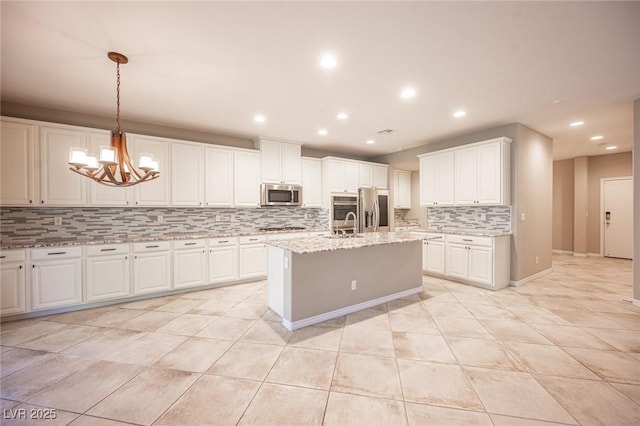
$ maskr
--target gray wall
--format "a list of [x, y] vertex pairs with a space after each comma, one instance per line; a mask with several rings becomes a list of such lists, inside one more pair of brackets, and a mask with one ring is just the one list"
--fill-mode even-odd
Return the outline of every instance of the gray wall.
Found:
[[[634, 101], [634, 139], [633, 162], [633, 175], [637, 178], [634, 178], [634, 218], [640, 218], [640, 177], [640, 161], [640, 97]], [[637, 219], [634, 224], [633, 279], [633, 297], [636, 305], [640, 306], [640, 224]]]
[[582, 156], [574, 159], [574, 239], [573, 248], [574, 254], [587, 254], [587, 224], [588, 202], [588, 157]]
[[574, 159], [554, 161], [553, 168], [553, 237], [552, 249], [557, 250], [573, 252], [574, 226], [573, 227], [574, 203]]

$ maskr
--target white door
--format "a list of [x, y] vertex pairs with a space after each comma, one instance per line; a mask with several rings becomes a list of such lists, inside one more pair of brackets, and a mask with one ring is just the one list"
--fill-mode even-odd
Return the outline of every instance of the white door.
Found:
[[196, 145], [171, 144], [171, 164], [172, 168], [171, 179], [172, 183], [171, 198], [173, 206], [193, 206], [197, 207], [202, 206], [204, 197], [204, 171], [203, 148]]
[[455, 201], [456, 205], [474, 205], [477, 199], [478, 177], [478, 152], [477, 148], [468, 148], [455, 151]]
[[301, 184], [301, 146], [296, 144], [292, 144], [282, 143], [282, 156], [281, 160], [282, 176], [282, 180], [287, 183], [296, 184]]
[[87, 279], [87, 301], [94, 301], [110, 299], [129, 296], [130, 292], [130, 281], [129, 276], [130, 272], [128, 254], [116, 254], [118, 255], [106, 256], [86, 257], [86, 263], [87, 269], [86, 273]]
[[35, 186], [36, 182], [34, 166], [35, 162], [35, 143], [37, 130], [36, 126], [8, 122], [3, 120], [0, 129], [0, 201], [1, 205], [33, 205], [35, 201]]
[[170, 265], [171, 253], [168, 251], [155, 252], [134, 255], [134, 294], [142, 294], [163, 291], [171, 289], [171, 263]]
[[320, 160], [306, 158], [302, 160], [302, 171], [303, 203], [302, 207], [321, 207], [322, 191], [322, 164]]
[[427, 259], [426, 270], [430, 272], [441, 274], [445, 274], [445, 246], [444, 242], [427, 241]]
[[469, 250], [469, 280], [484, 284], [490, 285], [493, 284], [493, 248], [489, 247], [477, 247], [471, 246]]
[[446, 248], [446, 275], [466, 279], [468, 278], [468, 268], [469, 256], [467, 246], [453, 243], [447, 243]]
[[233, 151], [225, 149], [206, 148], [205, 161], [206, 161], [205, 172], [205, 197], [206, 205], [212, 207], [231, 207], [233, 204]]
[[236, 245], [228, 246], [210, 248], [209, 253], [209, 283], [216, 283], [237, 280], [238, 276], [237, 257], [238, 259], [238, 250]]
[[132, 160], [136, 166], [141, 153], [150, 153], [159, 164], [160, 177], [150, 182], [145, 182], [134, 186], [135, 206], [165, 206], [169, 205], [170, 199], [169, 195], [170, 189], [169, 182], [170, 184], [169, 144], [167, 141], [150, 137], [132, 136], [129, 141], [131, 144], [128, 148], [129, 154], [133, 153]]
[[253, 152], [243, 151], [236, 151], [234, 155], [234, 203], [236, 207], [260, 207], [260, 184], [261, 178], [260, 153], [257, 151]]
[[190, 250], [175, 250], [173, 254], [174, 264], [174, 288], [184, 288], [197, 286], [201, 286], [207, 284], [207, 261], [206, 250], [202, 248]]
[[257, 244], [253, 245], [240, 245], [239, 252], [239, 278], [241, 279], [262, 277], [266, 276], [266, 262], [267, 250], [265, 244]]
[[24, 262], [18, 263], [0, 263], [0, 315], [8, 315], [22, 313], [26, 311], [25, 282], [26, 273], [25, 272], [25, 266]]
[[31, 287], [32, 291], [32, 308], [35, 310], [81, 304], [82, 300], [81, 258], [70, 258], [53, 261], [38, 261], [32, 265]]
[[438, 181], [438, 194], [437, 205], [454, 205], [454, 186], [455, 182], [454, 163], [454, 152], [446, 152], [437, 156], [438, 166], [439, 166]]
[[420, 157], [420, 206], [430, 206], [436, 204], [438, 200], [439, 170], [437, 156]]
[[633, 187], [631, 178], [623, 178], [619, 179], [605, 179], [602, 186], [603, 192], [603, 197], [604, 256], [609, 257], [624, 258], [631, 259], [633, 255]]

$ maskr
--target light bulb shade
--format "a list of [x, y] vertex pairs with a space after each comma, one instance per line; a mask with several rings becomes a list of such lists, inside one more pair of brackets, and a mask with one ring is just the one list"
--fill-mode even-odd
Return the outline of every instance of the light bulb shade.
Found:
[[100, 163], [107, 165], [115, 165], [117, 162], [117, 155], [118, 151], [116, 147], [110, 146], [100, 146]]
[[84, 168], [88, 170], [89, 171], [93, 171], [97, 170], [100, 166], [100, 165], [96, 156], [91, 154], [86, 156], [86, 160], [87, 164]]
[[71, 147], [69, 151], [69, 160], [68, 164], [78, 168], [81, 168], [87, 165], [87, 149], [80, 147]]
[[[154, 164], [153, 154], [149, 153], [141, 153], [139, 157], [139, 161], [138, 166], [141, 169], [145, 171], [149, 171], [154, 169], [154, 167], [153, 162]], [[157, 168], [157, 161], [155, 165]]]
[[151, 167], [151, 171], [157, 173], [161, 170], [159, 170], [159, 165], [158, 161], [154, 161], [156, 160], [152, 161], [151, 161], [150, 165]]

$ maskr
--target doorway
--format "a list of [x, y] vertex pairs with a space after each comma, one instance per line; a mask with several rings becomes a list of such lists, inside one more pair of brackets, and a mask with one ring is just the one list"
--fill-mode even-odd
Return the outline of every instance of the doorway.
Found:
[[606, 257], [610, 257], [631, 259], [633, 256], [633, 185], [631, 177], [623, 177], [619, 178], [603, 178], [601, 181], [601, 253]]

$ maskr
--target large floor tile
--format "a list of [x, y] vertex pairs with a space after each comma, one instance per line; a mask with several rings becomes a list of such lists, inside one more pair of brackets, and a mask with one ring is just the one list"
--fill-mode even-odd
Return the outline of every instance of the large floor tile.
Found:
[[343, 329], [336, 327], [329, 327], [313, 325], [299, 329], [294, 331], [288, 341], [289, 346], [301, 347], [331, 351], [338, 351], [342, 337]]
[[619, 324], [611, 320], [607, 319], [605, 315], [598, 313], [582, 310], [558, 309], [552, 309], [552, 312], [576, 326], [584, 327], [603, 328], [614, 328], [612, 329], [623, 328]]
[[481, 426], [494, 426], [487, 414], [478, 412], [420, 404], [410, 403], [406, 403], [406, 408], [409, 426], [437, 425], [458, 426], [466, 426], [470, 425]]
[[130, 309], [152, 310], [159, 307], [171, 302], [172, 301], [179, 297], [177, 296], [167, 296], [161, 297], [150, 298], [142, 300], [131, 302], [121, 305], [121, 308]]
[[477, 319], [484, 319], [507, 320], [514, 320], [518, 319], [518, 316], [507, 309], [499, 306], [495, 306], [478, 304], [468, 304], [464, 307]]
[[570, 348], [564, 348], [568, 353], [601, 377], [607, 380], [625, 383], [640, 384], [640, 362], [635, 358], [625, 353], [614, 351], [604, 351], [588, 349]]
[[[327, 390], [331, 387], [332, 376], [335, 368], [337, 353], [319, 350], [302, 348], [286, 347], [282, 353], [266, 379], [267, 382], [321, 389]], [[313, 365], [313, 369], [308, 367]]]
[[259, 382], [217, 376], [203, 375], [182, 397], [153, 425], [158, 426], [189, 425], [236, 425], [238, 421], [248, 406], [260, 386]]
[[59, 352], [65, 349], [100, 333], [103, 329], [98, 327], [77, 325], [70, 325], [65, 328], [40, 337], [17, 344], [16, 346], [21, 348], [51, 352]]
[[96, 314], [86, 317], [81, 324], [103, 327], [115, 327], [147, 312], [144, 310], [127, 309], [115, 308], [106, 311], [102, 313]]
[[50, 335], [69, 326], [66, 324], [49, 321], [35, 321], [26, 323], [25, 326], [13, 328], [9, 325], [3, 325], [1, 337], [2, 346], [15, 346], [21, 343], [32, 340], [37, 339], [41, 337]]
[[111, 354], [127, 346], [136, 340], [147, 334], [147, 333], [133, 330], [115, 329], [109, 329], [101, 333], [69, 348], [62, 352], [66, 354], [75, 355], [97, 359], [105, 359]]
[[388, 315], [391, 328], [392, 331], [431, 334], [439, 334], [439, 331], [432, 318], [423, 310], [420, 314], [410, 313], [410, 314], [391, 312]]
[[471, 384], [460, 367], [456, 365], [430, 363], [398, 359], [398, 364], [405, 401], [472, 410], [481, 411], [483, 407], [474, 392]]
[[340, 345], [340, 352], [367, 355], [384, 356], [391, 357], [395, 356], [392, 334], [388, 327], [386, 330], [362, 327], [358, 326], [345, 326]]
[[532, 324], [531, 326], [537, 331], [557, 345], [564, 347], [570, 347], [596, 349], [607, 350], [615, 350], [615, 348], [592, 334], [576, 326], [566, 326], [547, 324]]
[[148, 333], [124, 347], [106, 357], [107, 360], [118, 362], [136, 364], [150, 366], [157, 362], [161, 358], [185, 341], [188, 337], [159, 333]]
[[245, 333], [241, 340], [248, 342], [269, 344], [276, 345], [286, 345], [292, 333], [283, 326], [280, 322], [266, 321], [259, 320]]
[[83, 415], [76, 418], [73, 422], [69, 423], [70, 426], [121, 426], [130, 425], [129, 423], [125, 423], [107, 419], [87, 415]]
[[92, 408], [87, 414], [116, 420], [144, 425], [150, 425], [164, 413], [198, 378], [197, 374], [174, 370], [152, 368], [140, 374]]
[[351, 426], [374, 425], [389, 425], [400, 426], [407, 425], [406, 415], [403, 403], [399, 401], [335, 392], [331, 392], [328, 401], [323, 426]]
[[157, 311], [179, 313], [186, 313], [196, 308], [206, 302], [201, 300], [178, 298], [170, 302], [157, 307], [153, 310]]
[[52, 356], [51, 354], [43, 351], [35, 351], [26, 349], [14, 348], [9, 348], [10, 350], [2, 352], [0, 356], [0, 377], [4, 377], [42, 360]]
[[[624, 352], [633, 352], [640, 353], [640, 331], [625, 329], [613, 329], [591, 328], [585, 328], [585, 330], [610, 344], [615, 347], [615, 348]], [[640, 316], [638, 316], [638, 321], [640, 324]]]
[[507, 348], [526, 370], [532, 373], [597, 380], [601, 379], [595, 374], [573, 358], [560, 348], [555, 346], [520, 343], [506, 343]]
[[479, 321], [473, 318], [437, 317], [439, 316], [434, 316], [433, 318], [443, 336], [454, 336], [479, 338], [494, 339], [494, 338], [482, 325]]
[[538, 420], [507, 416], [501, 415], [491, 414], [490, 417], [493, 422], [494, 426], [558, 426], [560, 423], [553, 422], [549, 422]]
[[491, 320], [480, 320], [481, 324], [493, 335], [495, 339], [507, 342], [521, 342], [526, 343], [551, 344], [553, 343], [547, 339], [527, 324], [517, 321]]
[[529, 306], [505, 306], [508, 310], [516, 315], [519, 320], [528, 324], [548, 324], [567, 325], [571, 325], [571, 323], [561, 317], [546, 309], [535, 305], [531, 305]]
[[327, 391], [264, 383], [240, 420], [239, 425], [254, 425], [265, 426], [270, 425], [279, 426], [287, 424], [311, 425], [321, 425], [327, 401]]
[[522, 370], [522, 366], [504, 349], [503, 345], [493, 340], [485, 339], [478, 339], [462, 337], [448, 337], [447, 340], [455, 356], [460, 364], [466, 366], [513, 370]]
[[379, 306], [355, 312], [346, 316], [346, 325], [349, 326], [360, 327], [378, 330], [390, 330], [389, 318], [385, 308]]
[[195, 336], [200, 337], [233, 340], [237, 340], [249, 330], [256, 322], [256, 320], [243, 319], [239, 318], [219, 317], [211, 316], [216, 319], [213, 321], [198, 332], [197, 332]]
[[537, 376], [538, 380], [581, 424], [618, 425], [627, 425], [640, 424], [640, 406], [628, 398], [608, 383], [566, 378], [543, 376]]
[[389, 313], [397, 313], [409, 315], [419, 315], [425, 312], [425, 310], [418, 295], [414, 295], [408, 297], [397, 299], [386, 303], [387, 311]]
[[337, 363], [331, 386], [332, 391], [398, 400], [402, 399], [402, 392], [399, 375], [395, 359], [391, 358], [343, 353], [339, 353]]
[[260, 344], [244, 342], [239, 342], [233, 345], [218, 361], [217, 360], [207, 372], [213, 374], [231, 377], [263, 381], [267, 376], [283, 349], [282, 346]]
[[[43, 425], [60, 426], [64, 426], [69, 424], [80, 415], [79, 414], [61, 410], [29, 404], [21, 404], [11, 409], [10, 413], [2, 413], [5, 415], [13, 415], [14, 419], [6, 421], [7, 425], [18, 426], [39, 426]], [[14, 417], [18, 415], [17, 419]]]
[[208, 315], [222, 316], [228, 311], [239, 303], [238, 301], [222, 299], [213, 299], [206, 301], [190, 311], [191, 314]]
[[433, 316], [451, 317], [462, 318], [473, 318], [473, 316], [461, 303], [457, 302], [436, 302], [430, 303], [426, 302], [425, 306], [428, 312]]
[[471, 368], [466, 368], [466, 372], [471, 380], [474, 389], [482, 402], [488, 413], [497, 414], [570, 424], [576, 424], [575, 420], [529, 373]]
[[617, 383], [609, 383], [613, 386], [628, 397], [640, 405], [640, 385], [636, 385]]
[[212, 366], [214, 362], [220, 358], [231, 346], [234, 342], [227, 340], [198, 338], [194, 337], [187, 340], [182, 343], [155, 363], [155, 367], [167, 368], [186, 371], [197, 372], [204, 372]]
[[400, 359], [408, 359], [424, 361], [447, 363], [457, 363], [456, 359], [444, 339], [438, 335], [428, 335], [413, 333], [393, 332], [393, 340], [396, 357]]
[[188, 336], [193, 336], [219, 317], [204, 315], [184, 314], [170, 321], [157, 329], [158, 332]]
[[233, 317], [251, 319], [259, 319], [267, 312], [268, 308], [266, 303], [254, 303], [242, 301], [226, 312], [225, 312], [224, 316], [229, 317]]
[[127, 329], [141, 331], [154, 331], [181, 315], [178, 313], [154, 311], [150, 311], [118, 325], [118, 328]]

